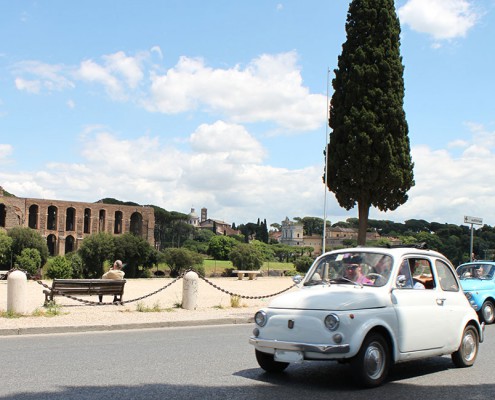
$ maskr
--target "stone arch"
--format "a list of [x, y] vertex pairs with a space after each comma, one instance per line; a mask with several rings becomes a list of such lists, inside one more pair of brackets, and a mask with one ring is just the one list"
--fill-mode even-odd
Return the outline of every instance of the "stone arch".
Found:
[[131, 214], [130, 223], [130, 233], [140, 236], [142, 235], [143, 223], [143, 218], [140, 212], [135, 212]]
[[70, 235], [66, 237], [65, 242], [65, 249], [64, 254], [66, 254], [75, 251], [75, 238], [71, 235]]
[[47, 236], [47, 243], [49, 254], [52, 256], [56, 255], [57, 241], [57, 237], [53, 234], [51, 234]]
[[123, 219], [123, 215], [122, 211], [115, 211], [114, 220], [114, 234], [120, 234], [123, 232], [122, 227]]
[[0, 227], [5, 227], [6, 225], [6, 208], [5, 204], [1, 203], [0, 206]]
[[28, 212], [28, 227], [32, 229], [38, 229], [39, 213], [39, 206], [36, 204], [34, 204], [29, 207]]
[[58, 211], [58, 207], [52, 205], [48, 207], [47, 214], [47, 229], [50, 230], [55, 230], [57, 229]]
[[92, 213], [90, 212], [93, 211], [89, 208], [85, 208], [84, 211], [84, 220], [83, 229], [85, 234], [90, 233], [91, 231], [91, 217]]
[[99, 210], [99, 217], [98, 228], [98, 232], [105, 232], [106, 216], [106, 212], [104, 209], [100, 209], [102, 210]]
[[76, 218], [76, 212], [75, 208], [71, 207], [70, 207], [66, 209], [66, 223], [65, 230], [68, 231], [75, 231], [76, 227], [76, 222], [75, 224]]

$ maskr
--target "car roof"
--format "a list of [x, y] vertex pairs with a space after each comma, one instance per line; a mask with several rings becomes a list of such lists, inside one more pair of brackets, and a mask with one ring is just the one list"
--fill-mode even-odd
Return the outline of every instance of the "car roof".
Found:
[[444, 255], [434, 250], [427, 249], [414, 246], [398, 246], [396, 247], [357, 247], [334, 250], [330, 251], [324, 254], [336, 253], [357, 252], [369, 252], [376, 253], [389, 254], [394, 257], [399, 257], [411, 254], [432, 256], [447, 259]]

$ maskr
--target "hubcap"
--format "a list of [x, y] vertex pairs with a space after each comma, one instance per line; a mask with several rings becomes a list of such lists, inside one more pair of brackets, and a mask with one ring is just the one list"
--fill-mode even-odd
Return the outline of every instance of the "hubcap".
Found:
[[385, 363], [384, 350], [382, 346], [377, 342], [373, 342], [368, 347], [364, 356], [364, 367], [367, 374], [370, 378], [375, 379], [379, 378], [382, 374], [385, 367]]
[[472, 361], [476, 355], [476, 340], [472, 332], [468, 332], [464, 337], [463, 339], [462, 346], [464, 359], [468, 362]]
[[494, 318], [494, 309], [492, 305], [490, 304], [488, 304], [483, 307], [483, 317], [486, 323], [492, 323]]

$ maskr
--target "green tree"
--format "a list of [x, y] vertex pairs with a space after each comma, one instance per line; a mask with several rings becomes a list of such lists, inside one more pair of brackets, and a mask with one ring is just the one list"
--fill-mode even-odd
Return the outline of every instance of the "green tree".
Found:
[[240, 243], [236, 239], [226, 236], [215, 236], [210, 239], [208, 249], [208, 254], [217, 260], [228, 260], [229, 255], [233, 248]]
[[26, 248], [22, 250], [21, 254], [16, 257], [16, 264], [22, 269], [27, 271], [27, 273], [33, 277], [39, 277], [41, 266], [41, 256], [38, 250], [33, 248]]
[[51, 279], [67, 279], [72, 278], [72, 267], [70, 261], [63, 256], [55, 256], [49, 260], [47, 264], [46, 275]]
[[130, 233], [126, 233], [115, 237], [114, 238], [115, 253], [113, 258], [122, 260], [125, 265], [124, 271], [126, 278], [135, 278], [140, 276], [139, 271], [139, 266], [150, 266], [147, 262], [151, 254], [153, 249], [149, 242], [143, 238]]
[[294, 264], [297, 272], [303, 273], [307, 273], [307, 272], [311, 266], [314, 260], [314, 259], [308, 256], [304, 256], [297, 258], [294, 262]]
[[84, 276], [88, 278], [100, 278], [103, 274], [103, 266], [106, 261], [112, 261], [115, 255], [115, 245], [113, 236], [108, 233], [103, 232], [95, 234], [89, 236], [84, 239], [78, 252], [82, 259], [84, 267]]
[[235, 268], [242, 270], [257, 270], [261, 268], [263, 264], [264, 258], [259, 246], [243, 243], [241, 243], [233, 248], [229, 255], [229, 258]]
[[45, 264], [48, 258], [48, 247], [44, 238], [36, 231], [32, 229], [23, 227], [14, 227], [8, 231], [8, 235], [12, 238], [12, 255], [14, 259], [21, 254], [23, 249], [30, 248], [36, 249], [39, 251], [41, 258], [41, 265]]
[[0, 269], [5, 270], [10, 270], [12, 266], [11, 267], [12, 245], [13, 241], [11, 237], [7, 235], [6, 231], [0, 230]]
[[165, 261], [170, 269], [170, 277], [176, 277], [186, 270], [190, 268], [194, 269], [200, 274], [204, 275], [204, 270], [202, 266], [204, 260], [202, 256], [199, 254], [184, 248], [168, 248], [163, 251]]
[[353, 0], [349, 7], [346, 25], [347, 39], [343, 46], [332, 84], [334, 91], [331, 101], [329, 125], [332, 130], [328, 147], [327, 184], [330, 191], [334, 192], [341, 207], [350, 210], [358, 204], [359, 227], [358, 244], [365, 245], [370, 206], [376, 207], [382, 211], [393, 210], [407, 201], [407, 192], [414, 184], [407, 124], [403, 108], [404, 88], [402, 59], [400, 55], [400, 24], [397, 17], [393, 0]]

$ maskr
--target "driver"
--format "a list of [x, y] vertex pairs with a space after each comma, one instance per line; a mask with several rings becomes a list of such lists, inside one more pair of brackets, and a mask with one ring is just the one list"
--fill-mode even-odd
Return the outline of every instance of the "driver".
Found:
[[368, 278], [362, 273], [362, 269], [360, 265], [358, 264], [350, 264], [346, 266], [346, 267], [344, 276], [348, 279], [354, 282], [362, 284], [373, 285], [373, 281]]

